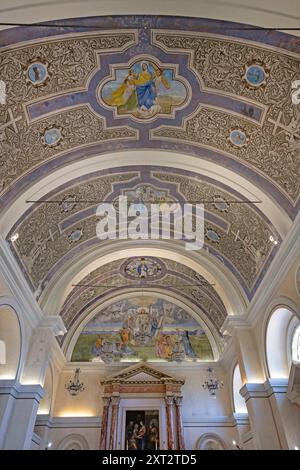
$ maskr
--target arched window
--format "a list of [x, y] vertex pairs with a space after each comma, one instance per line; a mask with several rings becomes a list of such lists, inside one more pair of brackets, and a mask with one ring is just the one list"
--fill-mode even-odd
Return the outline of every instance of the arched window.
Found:
[[295, 362], [300, 362], [300, 325], [298, 325], [293, 335], [292, 344], [292, 360]]
[[289, 326], [295, 315], [293, 311], [285, 307], [278, 307], [272, 314], [269, 319], [266, 334], [266, 354], [269, 373], [270, 378], [288, 378], [290, 369], [290, 365], [289, 352], [291, 348], [288, 334]]
[[246, 404], [244, 399], [240, 394], [239, 392], [243, 385], [241, 376], [239, 366], [237, 363], [234, 369], [232, 384], [233, 396], [234, 412], [238, 413], [245, 414], [247, 413], [247, 409]]

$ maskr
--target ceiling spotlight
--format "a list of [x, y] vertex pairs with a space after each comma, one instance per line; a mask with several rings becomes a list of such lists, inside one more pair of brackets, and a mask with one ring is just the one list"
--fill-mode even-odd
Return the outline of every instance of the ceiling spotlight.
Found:
[[276, 245], [278, 244], [278, 240], [272, 235], [270, 235], [269, 239], [271, 243], [274, 243], [272, 244]]
[[11, 236], [10, 240], [12, 243], [16, 241], [19, 237], [19, 235], [20, 234], [16, 233], [15, 234]]
[[299, 450], [299, 447], [298, 446], [294, 446], [294, 450]]
[[232, 443], [235, 447], [236, 445], [237, 444], [235, 440], [233, 440]]
[[50, 442], [52, 441], [48, 442], [47, 447], [50, 448], [52, 447], [52, 442]]

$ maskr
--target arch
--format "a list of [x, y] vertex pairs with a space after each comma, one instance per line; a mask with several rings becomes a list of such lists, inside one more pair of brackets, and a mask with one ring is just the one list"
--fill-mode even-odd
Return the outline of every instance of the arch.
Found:
[[[6, 356], [8, 359], [9, 351], [8, 345], [12, 348], [17, 345], [18, 356], [15, 354], [14, 364], [10, 372], [8, 372], [8, 367], [4, 368], [0, 367], [0, 378], [15, 379], [19, 379], [21, 375], [26, 355], [27, 345], [27, 335], [20, 305], [15, 299], [7, 296], [0, 296], [0, 322], [2, 318], [5, 324], [4, 316], [2, 317], [2, 312], [6, 311], [9, 312], [10, 321], [5, 325], [3, 330], [0, 323], [0, 339], [5, 342], [6, 350]], [[12, 341], [7, 342], [5, 331], [8, 332], [9, 324], [17, 336], [13, 336]]]
[[232, 396], [234, 412], [237, 413], [246, 414], [248, 413], [245, 401], [243, 397], [241, 396], [239, 392], [243, 385], [242, 379], [241, 377], [239, 365], [236, 363], [233, 370], [232, 379]]
[[[186, 300], [184, 301], [177, 295], [173, 294], [170, 296], [160, 289], [150, 289], [142, 295], [147, 296], [159, 295], [162, 298], [175, 304], [187, 311], [192, 317], [201, 321], [201, 324], [207, 336], [210, 343], [215, 361], [219, 359], [221, 349], [220, 348], [220, 340], [217, 331], [208, 318], [204, 319], [200, 312], [196, 311], [194, 304], [189, 304]], [[137, 295], [136, 289], [131, 291], [117, 295], [112, 293], [112, 297], [104, 298], [102, 303], [91, 309], [84, 317], [80, 317], [68, 331], [64, 344], [64, 350], [67, 360], [71, 360], [72, 353], [81, 332], [85, 325], [98, 313], [113, 303], [126, 298], [130, 298]]]
[[68, 164], [68, 171], [63, 167], [44, 174], [37, 179], [33, 179], [31, 185], [26, 185], [21, 196], [7, 203], [1, 216], [0, 229], [3, 235], [7, 236], [17, 222], [27, 210], [31, 208], [33, 204], [25, 201], [45, 199], [49, 193], [56, 191], [67, 182], [69, 183], [78, 178], [113, 169], [121, 167], [148, 166], [171, 168], [194, 173], [214, 180], [235, 191], [242, 197], [251, 200], [259, 200], [263, 202], [258, 206], [261, 211], [273, 225], [282, 238], [287, 234], [292, 222], [286, 211], [272, 199], [264, 187], [256, 184], [234, 171], [214, 162], [205, 160], [204, 152], [199, 158], [179, 151], [162, 151], [155, 149], [135, 149], [116, 151], [110, 153], [98, 154]]
[[[84, 4], [75, 0], [61, 1], [56, 3], [55, 8], [46, 0], [35, 2], [28, 0], [11, 0], [9, 7], [0, 10], [8, 21], [30, 23], [63, 19], [67, 17], [71, 10], [73, 18], [85, 16], [106, 15], [119, 15], [121, 10], [123, 14], [158, 15], [170, 15], [170, 3], [172, 3], [172, 15], [187, 15], [185, 5], [179, 0], [172, 0], [172, 2], [162, 2], [158, 0], [154, 0], [150, 3], [137, 1], [125, 2], [121, 0], [115, 0], [111, 2], [100, 2], [96, 0], [87, 0]], [[299, 13], [296, 2], [290, 2], [286, 4], [272, 0], [258, 1], [247, 3], [242, 0], [236, 0], [232, 2], [209, 1], [189, 0], [189, 10], [196, 17], [210, 18], [238, 22], [244, 22], [263, 27], [278, 27], [279, 19], [287, 27], [298, 27]], [[295, 35], [300, 35], [298, 31], [293, 31]]]
[[19, 367], [21, 351], [21, 332], [17, 314], [11, 306], [7, 305], [0, 305], [0, 344], [1, 348], [0, 371], [0, 378], [9, 380], [16, 379]]
[[226, 450], [227, 447], [223, 439], [218, 435], [214, 433], [206, 433], [201, 436], [200, 437], [197, 442], [195, 448], [197, 450]]
[[89, 446], [87, 441], [85, 437], [80, 434], [71, 434], [69, 435], [68, 435], [64, 438], [62, 440], [57, 446], [57, 450], [89, 450]]
[[44, 397], [41, 399], [38, 410], [37, 414], [39, 415], [41, 414], [46, 415], [50, 414], [53, 397], [53, 373], [51, 365], [49, 365], [47, 369], [44, 384], [43, 386], [45, 393]]
[[232, 274], [225, 270], [221, 262], [218, 265], [212, 261], [210, 257], [204, 253], [189, 253], [181, 247], [176, 246], [166, 241], [160, 241], [159, 246], [154, 240], [144, 241], [143, 246], [133, 241], [116, 241], [113, 245], [109, 244], [88, 251], [84, 257], [79, 258], [75, 261], [67, 263], [64, 268], [64, 272], [59, 275], [54, 276], [46, 287], [40, 301], [43, 310], [49, 314], [53, 314], [61, 309], [64, 301], [72, 290], [72, 284], [77, 284], [81, 282], [84, 277], [94, 270], [104, 265], [117, 259], [128, 258], [134, 256], [155, 256], [159, 258], [177, 261], [188, 266], [196, 272], [203, 276], [208, 282], [215, 283], [215, 289], [221, 298], [229, 315], [244, 312], [247, 304], [243, 291], [237, 284]]
[[271, 378], [288, 378], [291, 359], [291, 344], [289, 330], [291, 326], [291, 323], [296, 316], [294, 311], [286, 305], [278, 305], [271, 313], [268, 319], [265, 335], [265, 349], [266, 361], [268, 376]]

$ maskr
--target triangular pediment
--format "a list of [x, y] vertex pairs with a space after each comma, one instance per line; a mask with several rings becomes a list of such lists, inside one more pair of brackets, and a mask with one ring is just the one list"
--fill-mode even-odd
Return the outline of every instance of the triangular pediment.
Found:
[[172, 382], [183, 384], [185, 380], [168, 374], [144, 363], [142, 363], [137, 365], [131, 366], [117, 373], [112, 375], [103, 381], [102, 383], [108, 383], [117, 382], [128, 383], [132, 382], [137, 383], [151, 383], [155, 382], [159, 383]]

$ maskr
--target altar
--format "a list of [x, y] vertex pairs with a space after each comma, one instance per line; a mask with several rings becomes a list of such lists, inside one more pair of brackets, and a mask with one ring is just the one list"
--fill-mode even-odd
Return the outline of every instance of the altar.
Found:
[[185, 448], [181, 411], [182, 399], [181, 388], [184, 384], [184, 380], [167, 374], [145, 364], [145, 362], [128, 368], [116, 374], [109, 377], [101, 382], [104, 390], [103, 397], [103, 408], [100, 438], [100, 450], [181, 450]]

